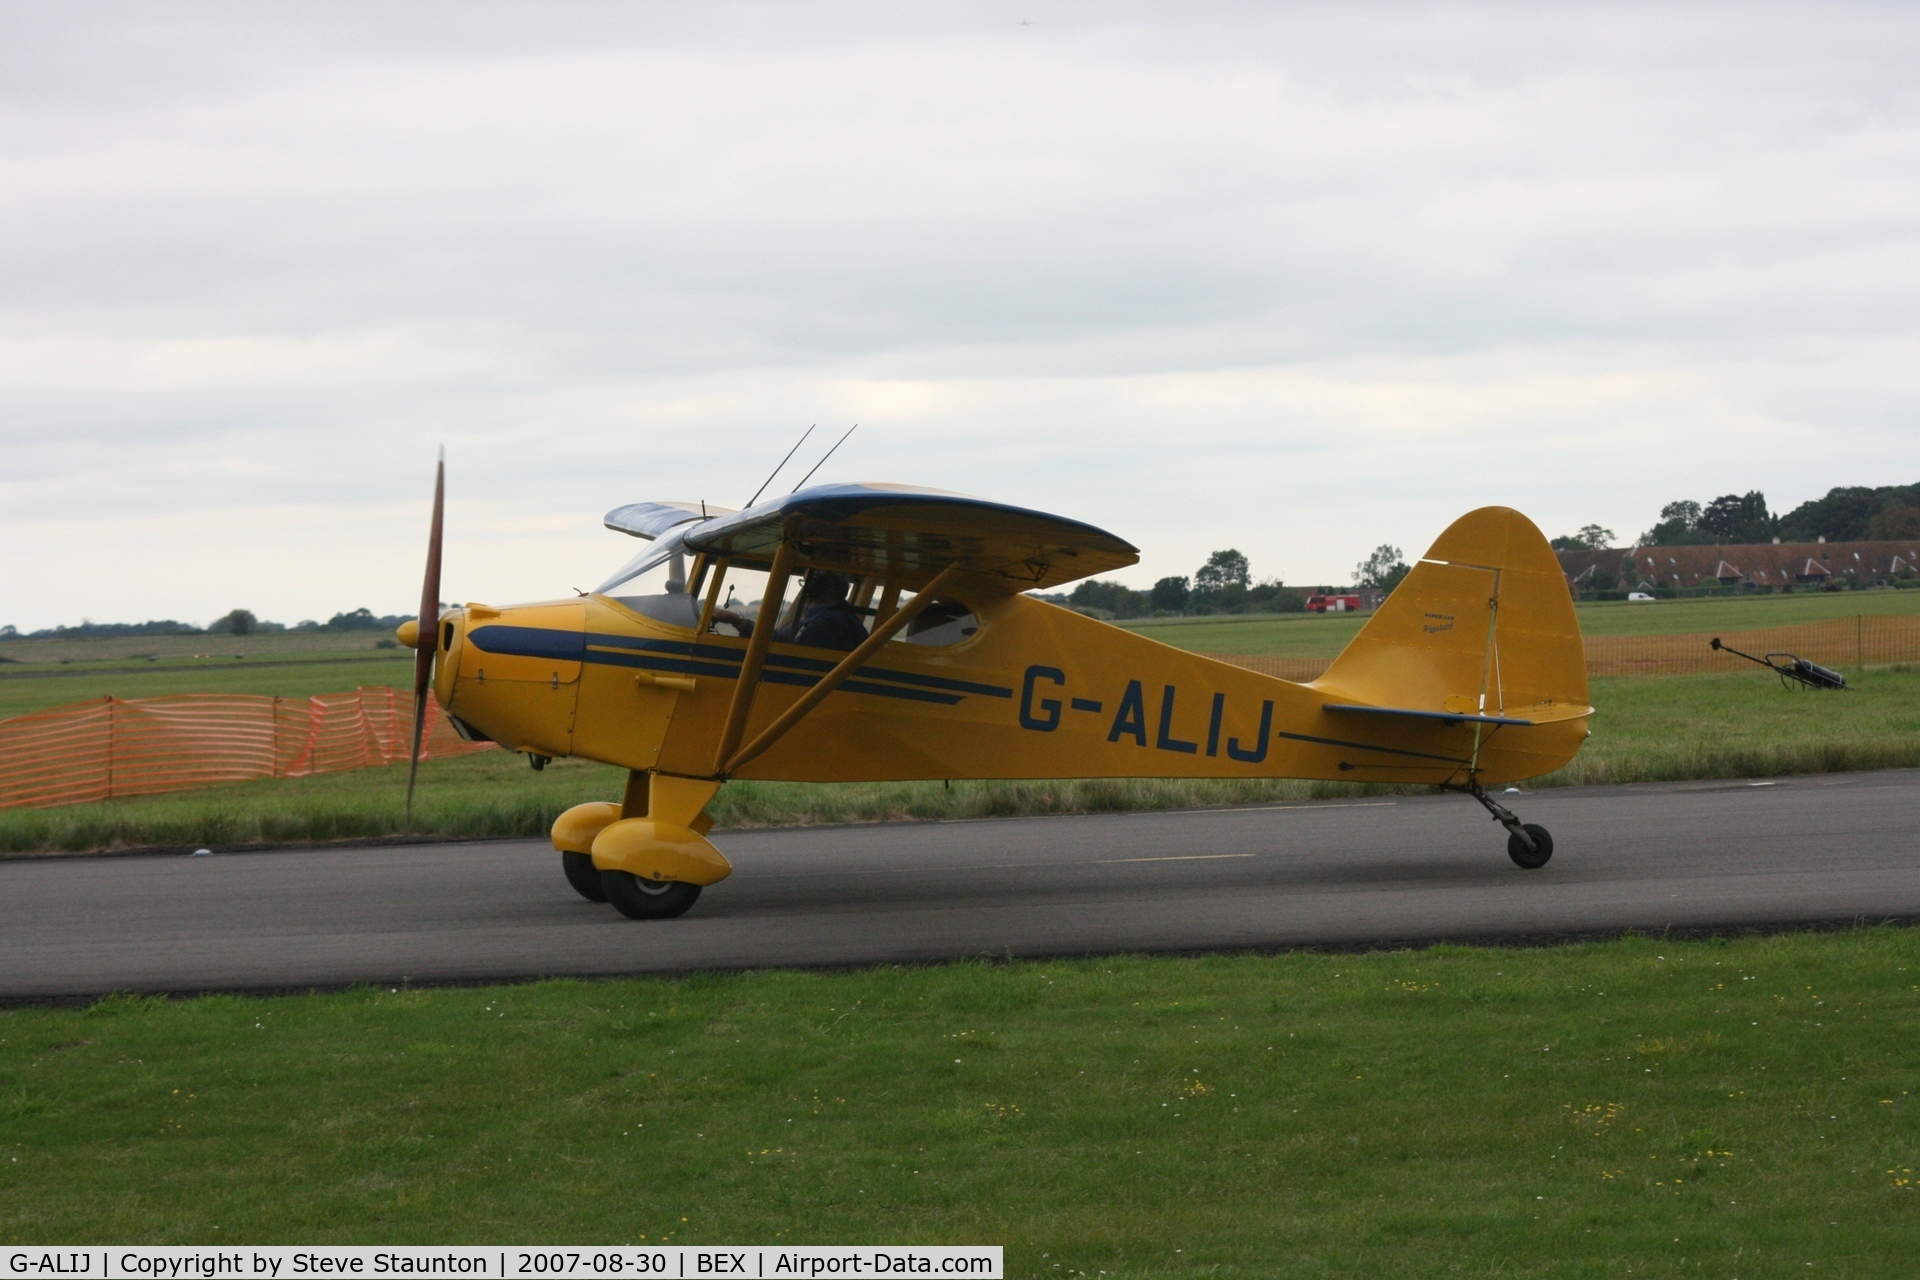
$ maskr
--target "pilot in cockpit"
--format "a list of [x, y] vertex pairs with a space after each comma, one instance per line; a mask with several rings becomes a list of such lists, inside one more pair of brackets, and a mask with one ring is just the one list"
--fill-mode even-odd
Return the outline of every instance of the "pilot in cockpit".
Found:
[[[775, 629], [773, 638], [779, 642], [850, 652], [869, 637], [862, 613], [847, 599], [852, 580], [845, 574], [814, 570], [808, 576], [800, 594], [798, 620]], [[729, 608], [714, 611], [714, 621], [731, 623], [742, 635], [751, 629], [751, 622]]]

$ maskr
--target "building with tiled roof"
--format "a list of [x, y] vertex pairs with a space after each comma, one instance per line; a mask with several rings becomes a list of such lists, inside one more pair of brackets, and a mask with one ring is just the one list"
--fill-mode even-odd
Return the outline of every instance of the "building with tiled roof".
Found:
[[1832, 583], [1874, 584], [1920, 573], [1920, 540], [1866, 542], [1761, 544], [1754, 545], [1614, 548], [1556, 553], [1574, 593], [1593, 589], [1597, 578], [1611, 578], [1616, 589], [1647, 590], [1655, 588], [1740, 587], [1750, 589], [1787, 587], [1817, 589]]

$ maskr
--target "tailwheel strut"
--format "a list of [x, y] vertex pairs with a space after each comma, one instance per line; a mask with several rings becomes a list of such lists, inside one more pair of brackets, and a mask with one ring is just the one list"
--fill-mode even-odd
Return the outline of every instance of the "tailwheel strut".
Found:
[[1493, 819], [1509, 831], [1508, 852], [1513, 862], [1523, 869], [1539, 869], [1549, 861], [1553, 850], [1553, 841], [1548, 831], [1540, 824], [1524, 823], [1512, 812], [1488, 794], [1476, 780], [1470, 780], [1466, 785], [1455, 789], [1464, 790], [1486, 809]]

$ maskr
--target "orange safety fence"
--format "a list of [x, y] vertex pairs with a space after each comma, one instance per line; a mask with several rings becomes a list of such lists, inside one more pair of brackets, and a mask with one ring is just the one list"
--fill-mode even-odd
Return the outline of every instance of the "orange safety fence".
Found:
[[[412, 730], [412, 692], [373, 685], [350, 692], [299, 698], [218, 694], [194, 694], [127, 700], [110, 696], [0, 720], [0, 808], [45, 807], [175, 791], [260, 778], [309, 776], [407, 760]], [[428, 700], [422, 758], [449, 757], [494, 747], [459, 739], [436, 701]]]
[[[1709, 642], [1717, 634], [1724, 644], [1757, 656], [1784, 651], [1826, 666], [1920, 661], [1920, 616], [1860, 615], [1751, 631], [1666, 635], [1601, 636], [1584, 639], [1587, 672], [1596, 676], [1640, 676], [1719, 673], [1755, 668], [1744, 660], [1712, 649]], [[1291, 681], [1306, 682], [1318, 679], [1334, 659], [1330, 656], [1252, 655], [1208, 654], [1212, 658]]]

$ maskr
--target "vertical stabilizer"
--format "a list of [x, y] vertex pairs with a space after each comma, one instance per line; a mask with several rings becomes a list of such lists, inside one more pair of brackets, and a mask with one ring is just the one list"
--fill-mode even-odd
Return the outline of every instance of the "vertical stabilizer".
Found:
[[1586, 712], [1588, 690], [1582, 643], [1569, 589], [1547, 540], [1526, 516], [1507, 507], [1486, 507], [1465, 514], [1445, 531], [1314, 686], [1344, 702], [1416, 710], [1553, 720], [1573, 709]]

